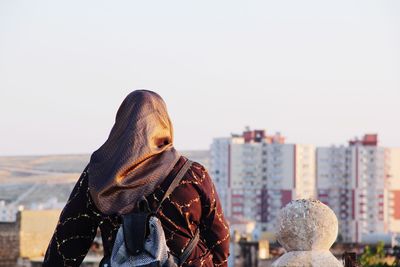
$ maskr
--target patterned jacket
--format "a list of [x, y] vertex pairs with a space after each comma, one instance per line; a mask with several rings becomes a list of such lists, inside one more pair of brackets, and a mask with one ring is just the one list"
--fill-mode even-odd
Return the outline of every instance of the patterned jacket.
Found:
[[[227, 266], [227, 260], [229, 253], [229, 229], [220, 206], [220, 202], [213, 183], [206, 169], [198, 163], [193, 163], [191, 167], [172, 194], [163, 203], [157, 215], [161, 220], [166, 237], [168, 246], [174, 255], [180, 255], [186, 245], [194, 235], [196, 228], [200, 228], [200, 240], [186, 262], [183, 266]], [[88, 173], [84, 171], [75, 186], [67, 203], [62, 212], [58, 223], [46, 253], [43, 267], [80, 266], [90, 247], [99, 227], [101, 232], [105, 256], [110, 256], [114, 241], [121, 222], [120, 216], [116, 215], [108, 216], [101, 213], [95, 206], [90, 196], [88, 185]], [[154, 192], [147, 198], [151, 206], [156, 207], [159, 201], [179, 170], [187, 159], [182, 156], [169, 175]]]

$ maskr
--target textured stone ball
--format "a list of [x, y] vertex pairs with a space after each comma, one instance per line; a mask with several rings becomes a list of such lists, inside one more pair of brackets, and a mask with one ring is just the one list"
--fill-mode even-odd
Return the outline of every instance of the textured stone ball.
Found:
[[292, 201], [281, 210], [278, 217], [278, 224], [277, 239], [282, 246], [288, 251], [300, 251], [323, 250], [329, 250], [329, 249], [337, 238], [338, 230], [338, 221], [336, 216], [332, 210], [326, 205], [317, 200], [305, 199], [301, 199]]

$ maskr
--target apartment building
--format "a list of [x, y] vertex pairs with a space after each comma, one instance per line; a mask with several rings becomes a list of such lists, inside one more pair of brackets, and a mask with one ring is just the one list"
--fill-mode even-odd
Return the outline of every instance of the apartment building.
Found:
[[350, 140], [348, 146], [317, 147], [317, 190], [318, 198], [332, 208], [338, 217], [340, 238], [345, 242], [361, 242], [368, 234], [377, 233], [400, 232], [400, 149], [378, 147], [378, 136], [374, 134], [367, 134], [361, 139]]
[[275, 231], [275, 219], [280, 209], [293, 199], [315, 197], [315, 148], [310, 145], [286, 144], [284, 138], [278, 133], [274, 135], [267, 135], [265, 130], [252, 130], [248, 129], [241, 134], [233, 135], [231, 137], [215, 138], [211, 146], [211, 172], [225, 213], [227, 217], [251, 219], [257, 221], [257, 228], [262, 231]]

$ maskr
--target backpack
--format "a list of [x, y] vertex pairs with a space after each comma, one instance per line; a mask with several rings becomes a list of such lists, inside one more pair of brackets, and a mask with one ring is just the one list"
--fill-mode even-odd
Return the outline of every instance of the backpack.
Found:
[[179, 183], [193, 162], [188, 159], [171, 183], [163, 197], [154, 211], [150, 209], [147, 199], [144, 197], [139, 201], [138, 206], [133, 212], [122, 216], [122, 224], [119, 228], [110, 258], [103, 259], [99, 266], [108, 267], [176, 267], [181, 266], [187, 259], [197, 244], [199, 239], [199, 230], [197, 227], [194, 237], [191, 239], [181, 255], [177, 257], [171, 254], [167, 245], [161, 222], [156, 215], [162, 204], [179, 184]]

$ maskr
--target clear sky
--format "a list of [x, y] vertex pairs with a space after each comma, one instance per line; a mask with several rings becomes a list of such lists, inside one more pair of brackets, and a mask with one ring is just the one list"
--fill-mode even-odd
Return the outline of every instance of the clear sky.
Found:
[[280, 130], [289, 143], [305, 143], [319, 145], [344, 144], [348, 139], [368, 132], [380, 134], [381, 145], [400, 147], [400, 1], [264, 1], [53, 1], [39, 1], [0, 0], [0, 155], [71, 153], [89, 153], [96, 149], [105, 141], [112, 126], [117, 108], [123, 99], [133, 89], [146, 88], [157, 92], [166, 100], [175, 128], [175, 141], [177, 149], [207, 149], [213, 137], [228, 136], [232, 132], [240, 132], [247, 126], [266, 129], [270, 134]]

